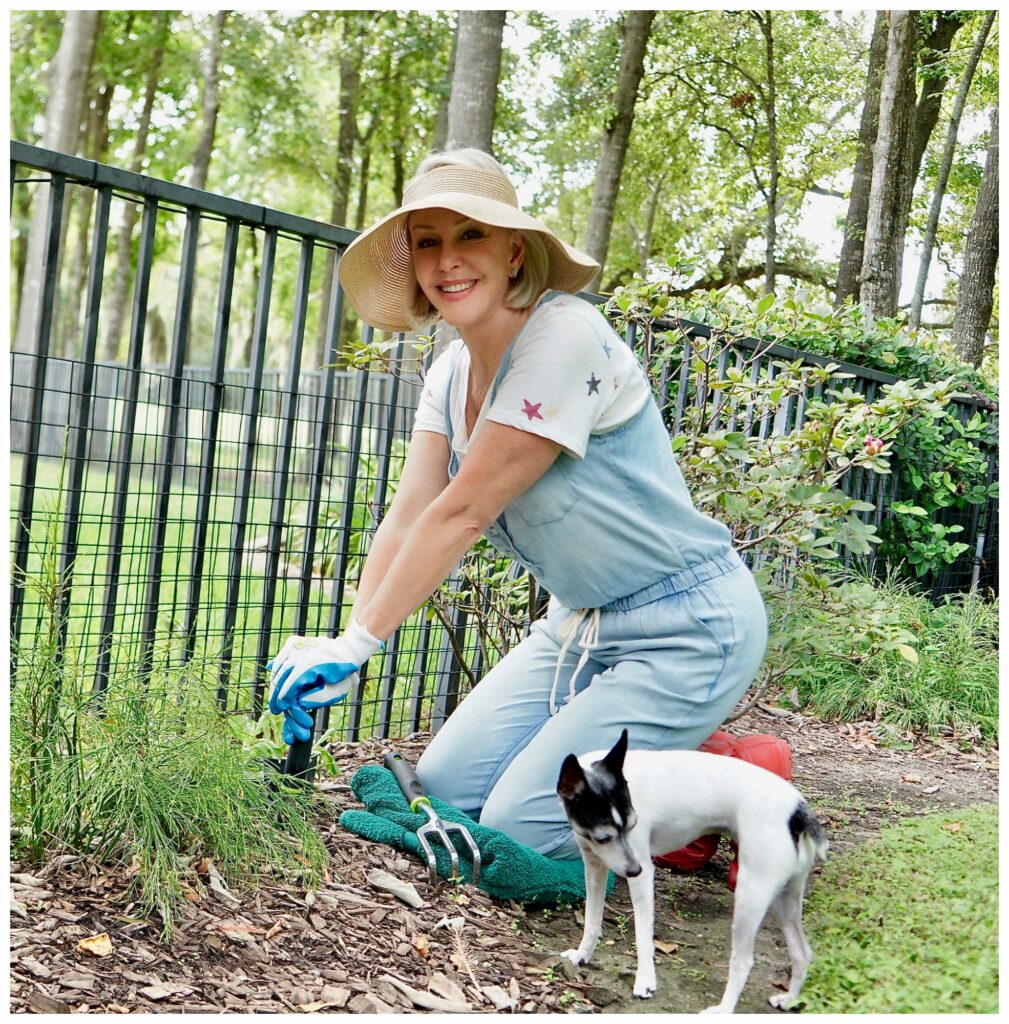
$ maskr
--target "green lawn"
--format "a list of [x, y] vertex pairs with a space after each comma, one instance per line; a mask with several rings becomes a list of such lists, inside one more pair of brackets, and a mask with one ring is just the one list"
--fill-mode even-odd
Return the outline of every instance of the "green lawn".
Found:
[[[87, 467], [69, 606], [69, 635], [80, 660], [81, 676], [87, 677], [97, 660], [107, 582], [115, 476], [103, 466]], [[155, 493], [155, 479], [137, 474], [130, 479], [114, 629], [113, 669], [135, 662], [147, 593]], [[170, 661], [179, 661], [193, 566], [198, 489], [177, 486], [171, 490], [160, 580], [157, 642]], [[249, 501], [230, 681], [239, 706], [246, 706], [254, 680], [266, 574], [265, 543], [269, 530], [271, 497], [259, 492]], [[199, 600], [197, 654], [212, 661], [221, 651], [237, 495], [219, 490], [212, 495]], [[361, 735], [370, 735], [381, 713], [381, 700], [392, 701], [391, 732], [406, 725], [424, 617], [420, 612], [401, 629], [395, 679], [371, 682], [362, 698]], [[47, 540], [46, 529], [58, 509], [60, 461], [42, 458], [38, 463], [28, 572], [29, 580], [40, 575]], [[294, 630], [299, 589], [300, 559], [296, 556], [286, 570], [282, 561], [275, 592], [270, 654]], [[306, 634], [328, 632], [331, 596], [329, 583], [316, 579], [311, 587]], [[27, 587], [20, 640], [23, 645], [48, 627], [36, 591]], [[287, 506], [284, 545], [299, 551], [306, 506], [303, 499]], [[431, 657], [424, 686], [424, 715], [429, 712], [438, 658]], [[325, 544], [330, 551], [338, 544], [334, 529], [318, 535], [316, 549]], [[16, 486], [20, 480], [20, 457], [12, 456], [11, 479]], [[341, 726], [348, 712], [343, 708], [336, 710], [331, 724]], [[11, 487], [12, 528], [19, 488]], [[370, 517], [358, 502], [357, 528]], [[353, 602], [353, 582], [348, 583], [343, 607]], [[384, 664], [374, 658], [370, 670], [380, 677]], [[433, 635], [440, 642], [440, 628]]]
[[803, 994], [807, 1013], [993, 1013], [998, 1012], [998, 808], [983, 806], [904, 821], [884, 829], [876, 840], [829, 859], [807, 902], [806, 927], [815, 956]]

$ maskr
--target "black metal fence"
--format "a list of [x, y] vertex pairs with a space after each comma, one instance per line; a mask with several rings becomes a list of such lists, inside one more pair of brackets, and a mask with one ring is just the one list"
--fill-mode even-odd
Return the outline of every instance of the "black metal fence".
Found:
[[[29, 644], [47, 625], [44, 601], [26, 582], [49, 559], [68, 580], [60, 598], [63, 636], [81, 673], [100, 689], [119, 671], [146, 671], [155, 665], [204, 661], [225, 706], [255, 712], [262, 706], [266, 663], [288, 634], [336, 632], [349, 618], [363, 553], [398, 480], [417, 397], [418, 375], [339, 370], [335, 364], [343, 294], [324, 270], [327, 255], [338, 257], [354, 237], [351, 231], [12, 142], [12, 189], [38, 182], [48, 209], [40, 264], [21, 268], [38, 283], [32, 347], [11, 356], [12, 628], [16, 644]], [[454, 605], [446, 615], [423, 609], [399, 630], [357, 691], [326, 720], [349, 740], [438, 727], [475, 676], [496, 656], [465, 609]], [[964, 537], [972, 551], [931, 584], [936, 593], [969, 587], [977, 539], [983, 536], [981, 583], [996, 586], [997, 504], [967, 509]], [[102, 357], [106, 277], [127, 273], [131, 297], [125, 356]], [[854, 473], [849, 484], [881, 523], [898, 484]], [[142, 211], [126, 267], [112, 242], [133, 207]], [[751, 425], [757, 431], [788, 432], [801, 420], [801, 409], [785, 403], [773, 419]], [[150, 337], [155, 308], [173, 312], [166, 352], [154, 354]], [[680, 368], [670, 363], [668, 417], [676, 428], [687, 390], [674, 387]], [[845, 365], [869, 397], [891, 377]], [[753, 374], [797, 353], [772, 347], [753, 363]], [[67, 254], [73, 244], [89, 256], [83, 281]], [[397, 355], [411, 352], [411, 338], [397, 337]], [[79, 202], [90, 218], [67, 216]]]

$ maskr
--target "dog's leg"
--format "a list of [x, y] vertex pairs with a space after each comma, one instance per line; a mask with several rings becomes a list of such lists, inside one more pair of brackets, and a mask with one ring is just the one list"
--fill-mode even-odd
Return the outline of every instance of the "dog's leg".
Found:
[[756, 876], [746, 870], [746, 865], [744, 861], [740, 866], [735, 895], [735, 904], [732, 925], [732, 943], [728, 981], [720, 1003], [703, 1011], [707, 1013], [733, 1013], [752, 968], [755, 937], [768, 910], [775, 892], [776, 881], [765, 876]]
[[601, 934], [608, 869], [605, 864], [588, 849], [582, 846], [581, 850], [584, 864], [586, 888], [586, 901], [584, 911], [584, 927], [582, 939], [579, 948], [566, 950], [562, 955], [578, 967], [590, 961]]
[[641, 874], [628, 880], [634, 915], [634, 921], [637, 964], [633, 995], [639, 998], [650, 998], [657, 986], [654, 959], [654, 868], [651, 861], [648, 857], [643, 861]]
[[782, 929], [788, 948], [792, 966], [790, 984], [787, 993], [770, 996], [769, 1003], [776, 1008], [784, 1009], [798, 998], [812, 957], [812, 951], [805, 936], [802, 925], [802, 908], [805, 877], [793, 878], [772, 904], [772, 910]]

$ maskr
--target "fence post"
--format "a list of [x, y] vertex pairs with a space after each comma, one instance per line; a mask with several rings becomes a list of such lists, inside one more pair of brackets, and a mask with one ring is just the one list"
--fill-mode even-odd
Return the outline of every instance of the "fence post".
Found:
[[59, 247], [64, 205], [66, 177], [62, 174], [53, 172], [48, 201], [45, 248], [43, 255], [42, 278], [36, 324], [33, 368], [29, 388], [31, 394], [26, 457], [22, 458], [18, 514], [15, 526], [15, 548], [11, 602], [12, 634], [15, 640], [19, 639], [24, 595], [23, 579], [27, 566], [35, 493], [37, 459], [51, 330], [59, 266]]
[[149, 198], [144, 202], [134, 292], [134, 299], [121, 426], [120, 445], [116, 468], [115, 494], [112, 514], [106, 580], [106, 589], [94, 688], [101, 692], [108, 683], [122, 560], [125, 525], [142, 357], [158, 207], [157, 199]]
[[254, 325], [249, 382], [243, 409], [245, 420], [244, 447], [235, 502], [223, 630], [224, 646], [221, 657], [217, 698], [222, 709], [227, 707], [227, 693], [234, 642], [251, 485], [254, 471], [266, 344], [278, 231], [273, 227], [265, 227], [262, 263]]
[[151, 670], [162, 582], [162, 569], [176, 447], [179, 441], [179, 424], [183, 369], [190, 328], [200, 217], [198, 209], [187, 209], [170, 363], [168, 368], [169, 382], [169, 400], [164, 415], [162, 431], [161, 457], [158, 467], [149, 557], [148, 578], [140, 643], [139, 666], [141, 675], [146, 677]]
[[231, 218], [227, 223], [219, 287], [209, 387], [210, 391], [210, 408], [202, 445], [192, 557], [192, 564], [183, 630], [185, 638], [184, 660], [188, 662], [194, 656], [206, 543], [213, 491], [216, 450], [224, 391], [224, 370], [229, 332], [239, 232], [239, 223]]
[[104, 277], [104, 259], [107, 242], [112, 188], [102, 186], [98, 191], [85, 307], [84, 338], [82, 353], [82, 377], [79, 395], [75, 395], [75, 407], [72, 413], [70, 479], [67, 491], [67, 506], [64, 522], [61, 576], [66, 582], [61, 598], [59, 650], [63, 650], [66, 643], [73, 567], [76, 557], [80, 508], [83, 497], [84, 472], [87, 461], [88, 427], [95, 367], [99, 316]]

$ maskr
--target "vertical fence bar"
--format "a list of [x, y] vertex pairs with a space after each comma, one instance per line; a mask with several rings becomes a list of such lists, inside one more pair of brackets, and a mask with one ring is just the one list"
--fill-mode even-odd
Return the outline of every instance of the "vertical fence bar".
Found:
[[107, 242], [112, 188], [105, 186], [98, 189], [88, 282], [85, 304], [84, 333], [82, 352], [82, 377], [79, 392], [72, 395], [71, 426], [69, 449], [71, 456], [60, 570], [65, 586], [60, 595], [59, 650], [63, 650], [67, 637], [72, 574], [77, 552], [80, 509], [83, 497], [83, 484], [87, 458], [88, 426], [95, 365], [100, 307], [104, 280], [104, 259]]
[[[687, 395], [692, 357], [692, 334], [688, 331], [684, 331], [684, 339], [678, 385], [678, 391], [673, 422], [670, 433], [674, 436], [679, 433], [686, 407]], [[664, 401], [668, 402], [667, 391], [664, 379], [661, 391]]]
[[337, 333], [342, 317], [344, 299], [337, 275], [333, 273], [333, 291], [329, 304], [329, 315], [326, 331], [326, 358], [313, 451], [309, 498], [305, 522], [305, 549], [298, 595], [297, 616], [294, 631], [297, 635], [306, 631], [312, 579], [312, 567], [318, 530], [325, 470], [329, 454], [330, 434], [335, 408], [334, 396], [339, 339]]
[[186, 215], [186, 226], [183, 241], [172, 345], [169, 367], [169, 394], [163, 420], [160, 460], [158, 466], [148, 570], [148, 578], [141, 631], [139, 663], [141, 674], [147, 675], [152, 663], [162, 582], [162, 571], [175, 456], [178, 441], [183, 370], [190, 329], [200, 218], [198, 209], [188, 208]]
[[[370, 370], [362, 369], [358, 376], [348, 458], [344, 483], [342, 510], [339, 531], [339, 551], [334, 563], [333, 573], [334, 583], [331, 600], [328, 632], [330, 636], [337, 636], [341, 627], [354, 513], [357, 477], [360, 460], [370, 378]], [[326, 707], [316, 717], [317, 728], [324, 732], [328, 726], [330, 708]], [[360, 701], [363, 685], [360, 680], [355, 691], [348, 695], [347, 702], [352, 706]], [[371, 327], [364, 327], [363, 340], [365, 345], [370, 344], [373, 334]]]
[[[435, 688], [431, 712], [431, 732], [437, 732], [458, 704], [461, 668], [454, 654], [448, 634], [439, 655]], [[451, 625], [445, 630], [454, 636], [460, 649], [463, 649], [468, 615], [455, 604], [450, 620]], [[461, 576], [456, 575], [449, 578], [449, 585], [454, 597], [459, 591], [462, 584]]]
[[[395, 425], [398, 409], [400, 378], [398, 373], [392, 373], [387, 399], [383, 441], [377, 474], [378, 482], [375, 498], [376, 512], [379, 524], [383, 517], [387, 498], [393, 444], [395, 439]], [[394, 691], [399, 660], [400, 629], [390, 638], [384, 658], [380, 697], [380, 727], [382, 735], [388, 735]], [[396, 366], [401, 366], [404, 348], [404, 337], [400, 334], [394, 357]]]
[[243, 403], [244, 433], [243, 449], [235, 502], [224, 613], [223, 642], [217, 699], [223, 709], [227, 704], [227, 693], [234, 643], [250, 496], [254, 474], [262, 384], [278, 232], [273, 226], [264, 229], [263, 251], [254, 325], [249, 380]]
[[[256, 658], [256, 665], [265, 665], [269, 660], [272, 641], [272, 622], [285, 520], [285, 511], [298, 401], [299, 381], [313, 258], [313, 241], [305, 237], [302, 241], [291, 336], [289, 347], [287, 377], [281, 399], [280, 417], [283, 425], [275, 465], [267, 546], [262, 608]], [[253, 713], [258, 716], [261, 711], [264, 685], [261, 675], [256, 676], [253, 691]]]
[[432, 627], [432, 619], [424, 615], [420, 632], [418, 663], [415, 663], [410, 702], [408, 712], [411, 732], [420, 731], [423, 714], [423, 705], [425, 693]]
[[224, 372], [229, 332], [240, 224], [231, 218], [227, 223], [224, 241], [211, 364], [209, 417], [206, 422], [202, 447], [193, 541], [191, 569], [183, 628], [185, 640], [183, 657], [186, 662], [194, 657], [208, 528], [211, 508], [216, 451], [224, 392]]
[[148, 197], [144, 202], [137, 262], [129, 351], [127, 361], [123, 412], [120, 427], [119, 451], [117, 457], [115, 488], [111, 521], [104, 604], [94, 687], [99, 692], [108, 684], [125, 529], [126, 509], [132, 463], [132, 455], [139, 386], [158, 208], [157, 200]]
[[[29, 388], [30, 395], [27, 451], [22, 460], [18, 515], [15, 525], [15, 551], [12, 576], [11, 611], [12, 633], [15, 640], [19, 639], [24, 596], [24, 576], [27, 566], [35, 492], [36, 472], [50, 340], [59, 269], [59, 249], [65, 194], [66, 177], [54, 172], [49, 193], [46, 227], [46, 238], [42, 265], [39, 270], [42, 280], [37, 311], [20, 310], [20, 315], [36, 314], [35, 342]], [[34, 268], [28, 268], [29, 275]]]
[[[312, 578], [312, 569], [321, 503], [322, 491], [328, 452], [331, 417], [335, 416], [334, 394], [339, 340], [338, 331], [342, 320], [343, 292], [339, 284], [338, 275], [334, 271], [326, 332], [327, 364], [324, 371], [319, 417], [316, 427], [310, 491], [305, 523], [305, 547], [299, 587], [295, 634], [303, 634], [306, 630]], [[287, 774], [310, 778], [312, 740], [302, 743], [296, 742], [290, 746], [283, 770]], [[328, 708], [321, 713], [313, 711], [313, 722], [318, 726], [328, 724]]]

